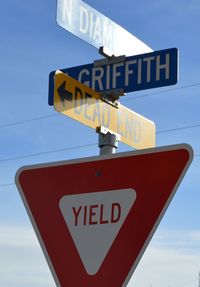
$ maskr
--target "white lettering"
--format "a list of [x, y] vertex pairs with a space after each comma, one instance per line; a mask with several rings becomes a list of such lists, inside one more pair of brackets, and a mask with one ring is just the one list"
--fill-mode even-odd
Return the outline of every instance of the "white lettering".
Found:
[[96, 83], [97, 82], [99, 86], [99, 89], [102, 90], [103, 90], [102, 77], [103, 79], [104, 73], [104, 69], [101, 67], [94, 67], [92, 70], [92, 88], [95, 89]]
[[123, 129], [123, 125], [122, 127], [123, 123], [123, 119], [124, 115], [123, 115], [122, 111], [118, 110], [117, 123], [117, 133], [122, 136], [124, 136]]
[[130, 65], [136, 64], [137, 62], [136, 60], [133, 60], [125, 62], [125, 86], [128, 86], [129, 84], [129, 75], [133, 74], [133, 69], [130, 69]]
[[85, 35], [88, 31], [89, 25], [88, 17], [89, 18], [87, 9], [81, 6], [80, 9], [80, 32], [84, 33]]
[[80, 89], [77, 87], [75, 87], [75, 94], [74, 109], [74, 113], [79, 114], [81, 114], [83, 110], [83, 95], [81, 89]]
[[90, 12], [90, 16], [89, 29], [89, 35], [92, 39], [93, 33], [94, 22], [93, 19], [93, 13]]
[[92, 121], [96, 123], [98, 127], [99, 126], [101, 125], [101, 120], [100, 109], [100, 105], [98, 100], [97, 100], [94, 106], [94, 111], [92, 119]]
[[170, 58], [170, 54], [166, 54], [166, 59], [165, 64], [160, 64], [160, 56], [157, 56], [156, 59], [156, 81], [159, 81], [160, 79], [160, 71], [161, 69], [165, 69], [165, 78], [166, 80], [169, 79], [169, 73], [170, 67], [169, 69]]
[[126, 115], [125, 124], [125, 136], [128, 140], [129, 137], [132, 141], [133, 129], [133, 121], [132, 117], [129, 117], [127, 113]]
[[84, 111], [84, 116], [86, 119], [91, 121], [91, 119], [92, 119], [90, 115], [90, 111], [91, 103], [92, 95], [90, 95], [90, 94], [86, 92], [85, 95]]
[[62, 11], [63, 12], [62, 14], [62, 18], [63, 22], [65, 22], [67, 17], [68, 26], [69, 24], [71, 27], [72, 23], [72, 0], [64, 0], [64, 4], [63, 5], [64, 7]]
[[148, 57], [143, 59], [144, 62], [147, 62], [147, 82], [150, 82], [151, 78], [151, 62], [156, 59], [155, 58], [153, 55], [152, 57]]
[[93, 39], [98, 43], [102, 43], [102, 37], [101, 32], [102, 34], [101, 28], [101, 24], [100, 19], [98, 16], [96, 19], [95, 27], [94, 25], [94, 30]]
[[142, 59], [138, 59], [138, 74], [137, 83], [140, 84], [141, 84], [142, 80]]
[[90, 82], [88, 81], [83, 81], [83, 76], [85, 75], [89, 76], [90, 74], [89, 70], [85, 69], [84, 69], [80, 71], [78, 77], [78, 81], [89, 87], [90, 86]]
[[[87, 34], [87, 36], [91, 38], [95, 41], [97, 45], [102, 45], [112, 50], [113, 50], [113, 35], [114, 31], [113, 30], [113, 26], [109, 23], [109, 19], [105, 18], [102, 19], [99, 15], [92, 12], [86, 8], [82, 6], [80, 6], [80, 26], [79, 28], [81, 33]], [[68, 17], [71, 21], [70, 24], [72, 22], [72, 1], [74, 0], [64, 0], [66, 1], [70, 1], [70, 6], [68, 3], [68, 5], [71, 9], [71, 11], [69, 8]]]
[[139, 143], [141, 140], [141, 122], [137, 120], [135, 120], [134, 123], [134, 142]]
[[106, 128], [109, 128], [110, 124], [110, 105], [109, 105], [105, 103], [103, 106], [102, 117], [102, 126]]
[[110, 89], [110, 65], [107, 65], [106, 70], [106, 89]]
[[117, 64], [113, 64], [113, 79], [112, 88], [115, 89], [116, 87], [116, 78], [120, 76], [121, 76], [121, 72], [119, 72], [121, 71], [117, 72], [117, 68], [125, 66], [124, 65], [124, 63], [115, 63]]

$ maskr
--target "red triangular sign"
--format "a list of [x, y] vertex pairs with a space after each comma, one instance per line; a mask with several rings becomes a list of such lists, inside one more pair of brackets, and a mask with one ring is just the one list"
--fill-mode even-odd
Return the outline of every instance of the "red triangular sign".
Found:
[[153, 234], [178, 187], [192, 160], [192, 150], [189, 145], [181, 144], [172, 146], [122, 153], [108, 156], [102, 156], [62, 162], [39, 165], [21, 168], [16, 175], [16, 182], [25, 205], [55, 280], [57, 286], [66, 287], [82, 286], [93, 287], [111, 286], [116, 287], [126, 286]]

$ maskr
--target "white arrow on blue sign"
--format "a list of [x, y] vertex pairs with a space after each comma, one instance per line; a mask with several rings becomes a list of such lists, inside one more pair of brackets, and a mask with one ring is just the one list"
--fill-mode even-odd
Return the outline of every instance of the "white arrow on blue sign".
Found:
[[114, 56], [124, 55], [128, 56], [150, 52], [153, 50], [152, 49], [136, 37], [120, 26], [87, 4], [83, 1], [79, 0], [57, 0], [57, 21], [58, 25], [82, 39], [97, 48], [104, 47], [110, 50], [111, 54], [116, 55]]
[[[178, 50], [175, 48], [171, 48], [141, 55], [126, 57], [124, 61], [115, 63], [105, 63], [100, 66], [97, 66], [93, 63], [59, 70], [98, 92], [106, 92], [116, 90], [122, 90], [126, 93], [136, 91], [172, 85], [177, 83], [178, 75]], [[54, 85], [54, 79], [55, 71], [52, 71], [49, 76], [49, 105], [53, 105]]]

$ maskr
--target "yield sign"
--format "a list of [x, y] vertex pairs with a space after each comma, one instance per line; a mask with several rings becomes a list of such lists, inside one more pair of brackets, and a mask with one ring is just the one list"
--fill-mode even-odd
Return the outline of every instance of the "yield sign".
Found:
[[106, 286], [119, 287], [126, 286], [153, 234], [178, 187], [192, 160], [192, 151], [191, 146], [184, 144], [148, 149], [111, 155], [45, 164], [21, 168], [16, 174], [16, 183], [41, 245], [57, 285], [63, 287], [67, 286], [72, 287], [76, 286], [99, 287]]

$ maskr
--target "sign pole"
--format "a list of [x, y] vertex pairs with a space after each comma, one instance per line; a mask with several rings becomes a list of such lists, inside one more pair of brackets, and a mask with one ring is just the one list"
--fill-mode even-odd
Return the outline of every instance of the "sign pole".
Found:
[[97, 131], [99, 134], [99, 141], [98, 145], [100, 149], [100, 155], [113, 154], [115, 153], [118, 146], [118, 143], [120, 139], [120, 137], [119, 135], [112, 132], [105, 128], [101, 127]]
[[[118, 146], [118, 142], [120, 141], [120, 135], [113, 132], [102, 126], [99, 128], [97, 128], [97, 133], [99, 133], [99, 140], [98, 145], [100, 149], [100, 155], [104, 155], [113, 154], [115, 153]], [[125, 56], [121, 56], [115, 57], [114, 55], [110, 56], [110, 51], [107, 51], [103, 46], [99, 48], [99, 54], [103, 55], [106, 59], [99, 60], [94, 62], [95, 67], [108, 64], [122, 62], [120, 61], [125, 61]], [[124, 91], [122, 90], [117, 90], [115, 91], [108, 92], [106, 93], [102, 93], [102, 100], [103, 100], [109, 104], [110, 104], [116, 108], [120, 107], [119, 106], [119, 101], [118, 101], [120, 96], [124, 95]]]

